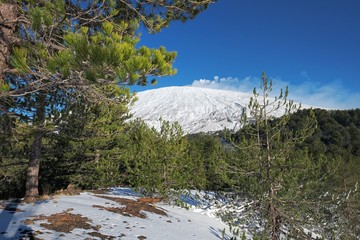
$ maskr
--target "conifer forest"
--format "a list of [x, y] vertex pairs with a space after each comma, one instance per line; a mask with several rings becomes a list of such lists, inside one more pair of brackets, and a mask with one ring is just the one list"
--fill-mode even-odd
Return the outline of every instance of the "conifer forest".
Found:
[[[303, 107], [291, 99], [291, 92], [286, 88], [277, 93], [273, 88], [273, 82], [265, 73], [259, 73], [262, 82], [256, 86], [238, 120], [240, 128], [189, 134], [183, 131], [180, 123], [167, 121], [159, 117], [160, 128], [151, 127], [142, 119], [132, 117], [131, 109], [138, 96], [129, 87], [157, 84], [159, 77], [175, 75], [178, 70], [173, 66], [178, 52], [168, 51], [165, 47], [153, 48], [139, 45], [142, 30], [155, 35], [173, 22], [189, 22], [198, 15], [205, 14], [209, 5], [216, 4], [214, 0], [167, 0], [163, 1], [151, 0], [57, 0], [23, 1], [1, 0], [0, 8], [0, 200], [16, 199], [33, 202], [73, 185], [82, 190], [96, 190], [119, 186], [125, 186], [140, 191], [146, 196], [159, 198], [166, 203], [180, 205], [177, 193], [188, 190], [210, 191], [219, 196], [231, 195], [230, 205], [243, 198], [250, 202], [240, 217], [227, 210], [218, 215], [231, 229], [232, 239], [247, 239], [238, 226], [246, 223], [252, 239], [360, 239], [360, 109], [336, 110]], [[281, 116], [273, 116], [273, 111], [282, 111]]]

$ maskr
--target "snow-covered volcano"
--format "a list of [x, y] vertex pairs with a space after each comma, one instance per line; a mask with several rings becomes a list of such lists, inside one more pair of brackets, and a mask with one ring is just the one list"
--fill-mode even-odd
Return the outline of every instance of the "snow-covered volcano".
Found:
[[225, 128], [233, 129], [238, 127], [241, 113], [243, 108], [247, 106], [252, 95], [247, 93], [211, 89], [185, 86], [186, 87], [168, 87], [145, 91], [137, 93], [138, 99], [130, 111], [134, 114], [134, 118], [141, 118], [151, 126], [159, 127], [159, 118], [172, 122], [178, 121], [185, 133], [192, 133], [214, 131], [221, 130]]

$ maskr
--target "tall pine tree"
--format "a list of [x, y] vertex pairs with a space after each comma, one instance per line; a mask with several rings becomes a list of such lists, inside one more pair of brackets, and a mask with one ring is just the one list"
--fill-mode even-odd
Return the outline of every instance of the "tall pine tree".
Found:
[[[288, 90], [281, 90], [280, 95], [274, 98], [270, 96], [272, 89], [272, 81], [263, 73], [261, 79], [260, 92], [254, 89], [248, 108], [244, 110], [241, 121], [244, 127], [237, 133], [237, 139], [234, 143], [239, 153], [236, 169], [238, 168], [239, 182], [234, 185], [239, 190], [245, 186], [246, 192], [254, 202], [250, 209], [257, 221], [263, 222], [260, 229], [254, 229], [260, 236], [274, 240], [279, 239], [283, 235], [308, 237], [303, 228], [304, 211], [302, 211], [306, 204], [306, 189], [317, 176], [315, 164], [307, 157], [306, 152], [298, 158], [291, 154], [296, 145], [311, 135], [316, 127], [316, 120], [312, 111], [295, 131], [287, 127], [291, 114], [299, 109], [288, 97]], [[276, 113], [282, 112], [282, 117], [276, 118]]]
[[14, 1], [10, 0], [0, 3], [0, 19], [1, 33], [0, 49], [3, 54], [0, 57], [0, 117], [12, 117], [14, 123], [20, 119], [32, 128], [26, 189], [26, 199], [32, 200], [38, 196], [38, 180], [40, 163], [42, 156], [42, 144], [45, 134], [51, 130], [46, 126], [49, 121], [60, 121], [60, 111], [65, 111], [71, 101], [77, 100], [101, 103], [105, 104], [110, 101], [116, 101], [116, 97], [109, 97], [104, 90], [105, 85], [129, 85], [134, 84], [147, 85], [149, 77], [175, 74], [177, 70], [172, 67], [176, 54], [175, 52], [167, 52], [165, 48], [153, 49], [145, 47], [136, 47], [139, 41], [138, 32], [139, 23], [144, 25], [149, 31], [155, 33], [168, 26], [171, 21], [176, 20], [185, 21], [194, 17], [208, 6], [213, 0], [197, 0], [189, 2], [173, 0], [168, 1], [94, 0], [90, 1], [70, 0]]

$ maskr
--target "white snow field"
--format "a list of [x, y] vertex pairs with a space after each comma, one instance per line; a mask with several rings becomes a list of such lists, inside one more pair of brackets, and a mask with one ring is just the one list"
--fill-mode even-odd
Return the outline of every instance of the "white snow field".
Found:
[[[252, 94], [233, 91], [219, 90], [186, 86], [184, 87], [167, 87], [144, 91], [137, 93], [138, 100], [131, 109], [131, 113], [133, 113], [133, 118], [141, 118], [150, 126], [159, 129], [160, 125], [160, 118], [167, 121], [173, 122], [177, 121], [181, 126], [185, 134], [202, 132], [217, 131], [226, 128], [232, 130], [240, 128], [239, 120], [243, 109], [248, 106]], [[282, 116], [283, 110], [271, 113], [275, 116]]]
[[192, 133], [213, 131], [222, 130], [225, 128], [232, 129], [236, 128], [238, 124], [242, 110], [247, 104], [251, 96], [250, 94], [228, 91], [210, 89], [193, 87], [166, 87], [153, 90], [150, 90], [137, 93], [138, 99], [132, 108], [131, 112], [134, 113], [134, 117], [143, 119], [149, 125], [159, 128], [160, 124], [160, 117], [164, 120], [172, 122], [178, 121], [185, 133]]
[[[193, 211], [160, 203], [147, 204], [157, 209], [166, 213], [166, 216], [156, 213], [150, 212], [145, 209], [139, 213], [144, 214], [145, 218], [138, 217], [132, 214], [112, 212], [111, 209], [121, 209], [126, 206], [113, 200], [117, 198], [134, 200], [138, 199], [138, 195], [134, 194], [130, 189], [122, 188], [118, 188], [107, 193], [97, 194], [90, 192], [84, 192], [79, 195], [69, 196], [61, 195], [49, 198], [50, 199], [28, 204], [22, 203], [11, 203], [8, 201], [0, 201], [0, 239], [34, 239], [29, 237], [31, 235], [37, 239], [146, 239], [165, 240], [202, 239], [206, 240], [217, 239], [222, 239], [224, 229], [226, 229], [225, 239], [230, 239], [229, 235], [228, 227], [219, 220], [206, 214], [197, 213]], [[82, 227], [77, 227], [68, 232], [60, 229], [67, 227], [67, 224], [72, 225], [71, 221], [76, 218], [87, 219]], [[52, 222], [51, 217], [57, 214], [55, 218], [57, 223]], [[66, 218], [66, 214], [70, 214], [69, 218]]]

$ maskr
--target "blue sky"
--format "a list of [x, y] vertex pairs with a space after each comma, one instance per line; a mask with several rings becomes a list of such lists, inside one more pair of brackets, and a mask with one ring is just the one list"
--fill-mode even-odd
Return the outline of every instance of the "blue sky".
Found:
[[151, 47], [165, 46], [169, 51], [178, 51], [178, 56], [174, 65], [179, 70], [176, 76], [158, 78], [158, 85], [150, 87], [133, 87], [134, 91], [139, 91], [168, 86], [197, 86], [242, 91], [249, 91], [259, 84], [259, 78], [264, 70], [274, 82], [275, 88], [289, 86], [290, 98], [303, 103], [322, 107], [341, 108], [355, 108], [360, 107], [360, 0], [306, 0], [300, 1], [278, 0], [219, 0], [195, 18], [185, 23], [175, 22], [158, 34], [150, 35], [144, 32], [138, 45], [145, 45]]

